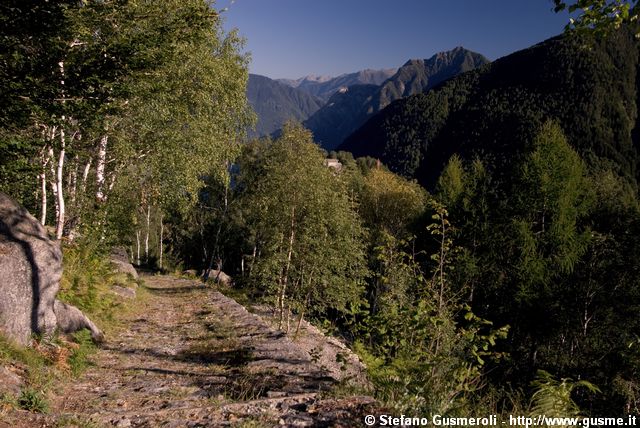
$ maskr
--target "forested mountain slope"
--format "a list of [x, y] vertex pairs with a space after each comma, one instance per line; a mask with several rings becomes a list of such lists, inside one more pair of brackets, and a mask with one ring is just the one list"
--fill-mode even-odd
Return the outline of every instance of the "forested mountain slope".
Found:
[[505, 169], [545, 120], [556, 120], [566, 133], [569, 143], [592, 165], [598, 159], [629, 178], [636, 178], [638, 157], [637, 151], [638, 43], [630, 34], [619, 32], [602, 41], [589, 44], [572, 37], [553, 38], [450, 80], [428, 93], [415, 95], [395, 102], [346, 139], [339, 149], [352, 152], [356, 156], [373, 156], [379, 158], [393, 170], [429, 186], [433, 185], [447, 159], [455, 152], [469, 159], [475, 155], [492, 156], [497, 170]]
[[263, 76], [250, 74], [247, 86], [247, 98], [258, 117], [254, 135], [262, 136], [268, 135], [281, 128], [284, 123], [288, 120], [304, 121], [322, 106], [323, 101], [308, 93]]
[[324, 148], [330, 150], [335, 148], [350, 134], [363, 124], [370, 117], [397, 99], [424, 92], [443, 81], [459, 74], [473, 69], [490, 61], [484, 56], [461, 47], [457, 47], [449, 51], [437, 53], [428, 59], [413, 59], [408, 61], [392, 76], [379, 86], [365, 85], [353, 86], [339, 91], [332, 96], [326, 104], [305, 122], [305, 126], [313, 132], [315, 140]]

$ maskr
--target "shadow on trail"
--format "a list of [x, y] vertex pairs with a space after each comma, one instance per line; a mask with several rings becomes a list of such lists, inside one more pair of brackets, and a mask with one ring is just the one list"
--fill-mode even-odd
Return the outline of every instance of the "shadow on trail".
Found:
[[203, 373], [184, 371], [186, 370], [175, 370], [152, 367], [137, 366], [135, 367], [119, 368], [111, 369], [115, 371], [126, 372], [132, 371], [149, 372], [171, 376], [181, 376], [193, 378], [198, 377], [204, 377]]
[[208, 350], [196, 349], [187, 349], [175, 356], [176, 360], [191, 363], [208, 364], [212, 364], [233, 367], [241, 367], [246, 365], [253, 360], [251, 349], [247, 348], [243, 348], [231, 350], [214, 351]]
[[167, 287], [161, 287], [147, 286], [147, 290], [151, 293], [157, 295], [181, 295], [190, 294], [196, 292], [201, 292], [207, 289], [204, 285], [200, 286], [196, 285], [189, 285], [191, 286]]

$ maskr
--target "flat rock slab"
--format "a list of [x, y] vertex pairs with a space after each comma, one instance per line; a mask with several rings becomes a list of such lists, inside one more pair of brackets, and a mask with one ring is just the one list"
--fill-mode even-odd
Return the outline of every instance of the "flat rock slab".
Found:
[[8, 422], [14, 426], [58, 427], [61, 421], [76, 421], [77, 426], [136, 427], [223, 427], [247, 423], [257, 427], [284, 426], [362, 426], [362, 418], [374, 404], [370, 397], [330, 398], [329, 392], [338, 382], [332, 374], [316, 362], [308, 352], [258, 316], [249, 312], [234, 300], [196, 281], [163, 276], [150, 276], [145, 278], [148, 289], [146, 298], [137, 300], [138, 308], [126, 317], [126, 328], [113, 335], [93, 358], [95, 365], [77, 380], [60, 387], [53, 401], [51, 414], [44, 416], [17, 414]]

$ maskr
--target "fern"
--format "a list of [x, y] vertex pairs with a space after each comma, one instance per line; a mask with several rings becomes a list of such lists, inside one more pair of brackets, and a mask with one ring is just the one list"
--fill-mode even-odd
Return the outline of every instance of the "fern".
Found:
[[583, 387], [594, 393], [600, 393], [599, 387], [585, 380], [575, 381], [569, 378], [564, 378], [557, 380], [549, 373], [543, 370], [538, 370], [536, 380], [531, 383], [536, 389], [532, 397], [532, 402], [530, 414], [535, 416], [542, 415], [549, 417], [579, 417], [581, 412], [578, 406], [571, 397], [573, 391], [579, 387]]

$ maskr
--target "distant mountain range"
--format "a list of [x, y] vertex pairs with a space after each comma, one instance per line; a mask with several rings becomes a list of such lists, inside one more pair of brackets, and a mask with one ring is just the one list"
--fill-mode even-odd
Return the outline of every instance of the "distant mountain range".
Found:
[[445, 80], [488, 63], [488, 59], [482, 55], [460, 47], [449, 51], [438, 53], [427, 59], [414, 59], [407, 62], [392, 76], [380, 85], [356, 85], [337, 91], [325, 105], [304, 122], [305, 126], [313, 132], [315, 141], [328, 150], [335, 149], [349, 135], [366, 122], [366, 120], [397, 99], [424, 92]]
[[312, 75], [293, 80], [291, 79], [279, 79], [278, 81], [286, 84], [292, 87], [302, 90], [327, 102], [333, 94], [352, 85], [363, 84], [379, 85], [395, 74], [398, 69], [395, 68], [377, 70], [367, 69], [334, 77]]
[[397, 99], [425, 91], [441, 82], [458, 74], [475, 68], [490, 61], [483, 56], [460, 47], [449, 51], [439, 53], [428, 59], [411, 59], [398, 69], [372, 70], [368, 69], [335, 77], [321, 76], [307, 76], [297, 79], [283, 79], [275, 80], [262, 76], [250, 74], [247, 95], [250, 103], [258, 115], [258, 122], [252, 136], [273, 135], [287, 120], [295, 120], [301, 122], [314, 133], [315, 140], [324, 148], [328, 150], [334, 149], [349, 135], [366, 122], [366, 120]]
[[269, 135], [280, 129], [285, 122], [289, 120], [304, 121], [322, 106], [324, 102], [318, 98], [308, 93], [263, 76], [250, 74], [247, 89], [247, 95], [249, 102], [258, 116], [258, 120], [255, 131], [250, 132], [251, 137]]

